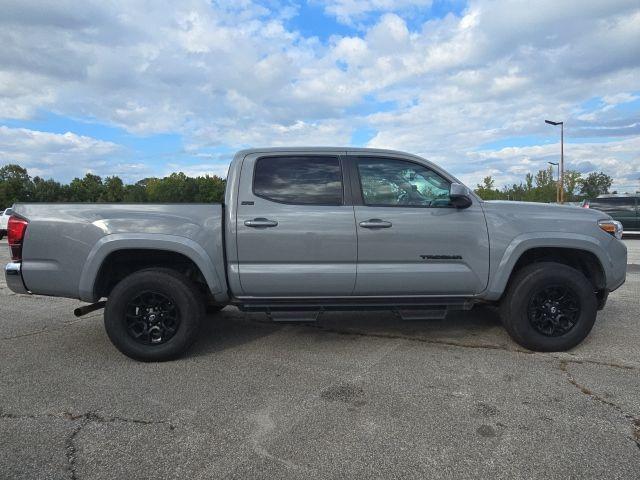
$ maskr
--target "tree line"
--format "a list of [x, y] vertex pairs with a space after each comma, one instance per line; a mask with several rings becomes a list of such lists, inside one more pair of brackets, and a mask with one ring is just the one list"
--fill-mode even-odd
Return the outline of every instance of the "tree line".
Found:
[[[69, 184], [63, 184], [52, 179], [44, 179], [38, 176], [31, 177], [26, 169], [17, 165], [7, 165], [0, 168], [0, 208], [11, 206], [16, 202], [125, 202], [204, 203], [222, 202], [226, 180], [216, 176], [204, 176], [190, 177], [181, 172], [161, 178], [145, 178], [133, 184], [126, 184], [117, 176], [102, 177], [89, 173], [81, 178], [74, 178]], [[524, 182], [496, 189], [494, 179], [490, 176], [485, 177], [482, 183], [477, 185], [475, 192], [485, 200], [497, 199], [542, 202], [555, 202], [557, 183], [553, 178], [553, 168], [549, 167], [534, 174], [527, 173]], [[564, 187], [566, 201], [576, 201], [585, 198], [594, 198], [600, 194], [608, 193], [614, 179], [602, 172], [593, 172], [584, 177], [579, 172], [570, 170], [565, 172]]]
[[145, 178], [133, 184], [126, 184], [117, 176], [102, 177], [89, 173], [81, 178], [74, 178], [69, 184], [63, 184], [52, 179], [44, 179], [38, 176], [31, 177], [26, 169], [17, 165], [7, 165], [0, 168], [0, 208], [10, 206], [17, 202], [149, 202], [178, 203], [208, 203], [221, 202], [224, 196], [225, 180], [217, 176], [204, 176], [190, 177], [181, 172], [161, 178]]
[[[494, 179], [490, 176], [485, 177], [482, 183], [477, 185], [475, 191], [483, 200], [510, 200], [540, 202], [556, 202], [558, 181], [553, 179], [553, 166], [546, 169], [540, 170], [535, 174], [527, 173], [523, 182], [506, 186], [501, 189], [496, 188]], [[564, 174], [564, 201], [579, 201], [586, 198], [594, 198], [602, 194], [608, 194], [614, 179], [603, 172], [591, 172], [584, 178], [580, 172], [568, 169]]]

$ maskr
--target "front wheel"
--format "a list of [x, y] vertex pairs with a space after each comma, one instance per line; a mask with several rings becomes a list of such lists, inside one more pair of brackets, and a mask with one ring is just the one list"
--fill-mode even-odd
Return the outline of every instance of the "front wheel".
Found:
[[173, 359], [181, 355], [193, 342], [196, 338], [201, 320], [204, 314], [204, 301], [196, 286], [184, 275], [169, 269], [152, 268], [136, 272], [125, 278], [116, 285], [108, 297], [104, 313], [105, 328], [112, 343], [124, 354], [134, 359], [142, 361], [163, 361]]
[[593, 286], [587, 278], [579, 271], [566, 265], [552, 262], [541, 262], [526, 266], [512, 278], [506, 294], [501, 302], [500, 309], [503, 323], [510, 336], [523, 347], [536, 351], [566, 351], [581, 343], [590, 332], [595, 322], [597, 311], [597, 300]]

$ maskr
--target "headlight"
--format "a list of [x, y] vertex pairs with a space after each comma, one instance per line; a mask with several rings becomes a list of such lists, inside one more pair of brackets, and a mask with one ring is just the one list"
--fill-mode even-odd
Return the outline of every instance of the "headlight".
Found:
[[601, 220], [597, 222], [601, 229], [618, 239], [622, 239], [623, 231], [623, 227], [621, 222], [613, 220]]

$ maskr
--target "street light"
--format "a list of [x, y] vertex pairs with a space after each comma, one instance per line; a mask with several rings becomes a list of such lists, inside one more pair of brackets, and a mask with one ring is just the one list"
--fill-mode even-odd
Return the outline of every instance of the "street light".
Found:
[[549, 160], [548, 164], [552, 165], [557, 167], [558, 175], [557, 186], [556, 191], [557, 189], [556, 201], [559, 202], [560, 202], [560, 197], [559, 199], [560, 193], [560, 170], [559, 163], [557, 162], [550, 162]]
[[561, 125], [561, 153], [559, 171], [559, 200], [561, 204], [564, 202], [564, 170], [563, 147], [563, 121], [558, 122], [547, 120], [544, 122], [550, 125], [556, 126]]

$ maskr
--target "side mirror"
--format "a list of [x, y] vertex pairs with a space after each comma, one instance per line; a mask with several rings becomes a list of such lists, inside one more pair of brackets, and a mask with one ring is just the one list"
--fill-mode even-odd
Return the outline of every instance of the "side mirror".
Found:
[[459, 209], [467, 208], [471, 206], [473, 202], [469, 189], [465, 186], [461, 184], [457, 183], [452, 183], [450, 187], [450, 201], [453, 206]]

